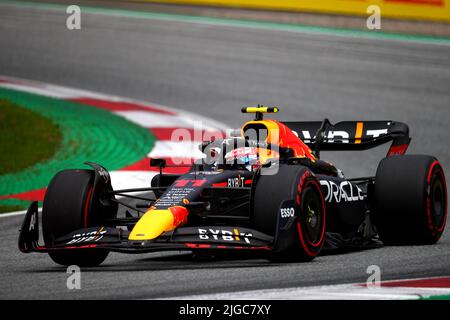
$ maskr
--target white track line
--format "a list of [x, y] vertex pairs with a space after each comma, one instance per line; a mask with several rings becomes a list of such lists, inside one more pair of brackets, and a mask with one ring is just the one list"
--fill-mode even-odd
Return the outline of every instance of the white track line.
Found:
[[[27, 210], [21, 210], [23, 211], [18, 211], [6, 213], [0, 213], [0, 218], [11, 217], [18, 216], [26, 214]], [[43, 208], [39, 207], [38, 210], [39, 213], [41, 213]]]
[[174, 299], [179, 300], [399, 300], [406, 300], [424, 298], [436, 295], [446, 295], [450, 294], [450, 288], [424, 288], [402, 287], [368, 287], [357, 284], [344, 284], [340, 285], [319, 286], [305, 287], [297, 287], [278, 289], [251, 290], [200, 295], [195, 295], [171, 297], [166, 298], [170, 300]]
[[28, 210], [24, 210], [20, 211], [5, 213], [0, 213], [0, 218], [10, 217], [22, 215], [26, 213], [27, 211]]

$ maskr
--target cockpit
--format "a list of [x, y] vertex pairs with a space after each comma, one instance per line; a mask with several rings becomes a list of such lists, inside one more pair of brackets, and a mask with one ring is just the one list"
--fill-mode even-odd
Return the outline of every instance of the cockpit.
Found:
[[[239, 137], [234, 137], [213, 141], [203, 146], [202, 151], [206, 157], [203, 160], [204, 164], [221, 169], [243, 169], [252, 171], [266, 162], [262, 159], [266, 159], [260, 155], [267, 155], [269, 151], [265, 150], [259, 146], [257, 141], [246, 139]], [[271, 153], [272, 157], [276, 157], [274, 153]]]

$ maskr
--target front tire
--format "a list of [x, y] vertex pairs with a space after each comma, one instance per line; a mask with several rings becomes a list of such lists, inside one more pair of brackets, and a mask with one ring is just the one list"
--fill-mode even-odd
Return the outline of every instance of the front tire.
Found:
[[275, 235], [280, 206], [284, 200], [294, 199], [298, 212], [295, 226], [292, 230], [292, 240], [290, 246], [282, 250], [271, 255], [268, 259], [274, 262], [303, 262], [310, 261], [316, 257], [320, 252], [325, 240], [326, 218], [326, 208], [320, 185], [317, 179], [311, 171], [304, 167], [292, 166], [280, 166], [277, 175], [261, 175], [257, 180], [253, 197], [253, 222], [256, 228], [269, 235]]
[[[52, 246], [55, 239], [78, 229], [94, 226], [98, 219], [95, 215], [96, 211], [91, 208], [92, 204], [94, 173], [92, 170], [64, 170], [55, 175], [48, 187], [44, 200], [42, 217], [43, 237], [46, 246]], [[55, 263], [66, 266], [75, 265], [87, 267], [100, 265], [110, 253], [106, 250], [90, 249], [77, 250], [76, 248], [69, 251], [49, 252], [49, 255]]]
[[375, 220], [380, 238], [385, 244], [398, 245], [416, 244], [420, 245], [433, 244], [439, 240], [445, 228], [447, 211], [447, 192], [444, 172], [438, 160], [433, 157], [424, 155], [409, 155], [405, 156], [394, 156], [383, 159], [378, 166], [375, 184]]

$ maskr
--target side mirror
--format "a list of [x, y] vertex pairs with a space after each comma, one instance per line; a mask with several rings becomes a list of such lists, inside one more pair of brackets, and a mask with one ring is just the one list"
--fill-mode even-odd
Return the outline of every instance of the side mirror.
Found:
[[159, 167], [161, 169], [166, 167], [166, 160], [164, 159], [157, 159], [151, 158], [150, 161], [150, 166], [153, 167]]

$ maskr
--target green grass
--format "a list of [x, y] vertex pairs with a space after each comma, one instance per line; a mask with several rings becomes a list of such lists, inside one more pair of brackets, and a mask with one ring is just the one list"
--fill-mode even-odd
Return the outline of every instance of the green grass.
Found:
[[436, 295], [424, 298], [421, 299], [423, 300], [450, 300], [450, 295], [446, 294], [447, 295]]
[[42, 162], [52, 157], [58, 149], [61, 144], [62, 136], [58, 126], [48, 119], [32, 111], [22, 107], [6, 99], [0, 99], [0, 175], [19, 172], [37, 163]]
[[25, 210], [27, 207], [26, 205], [22, 206], [16, 205], [0, 205], [0, 213], [12, 212]]

